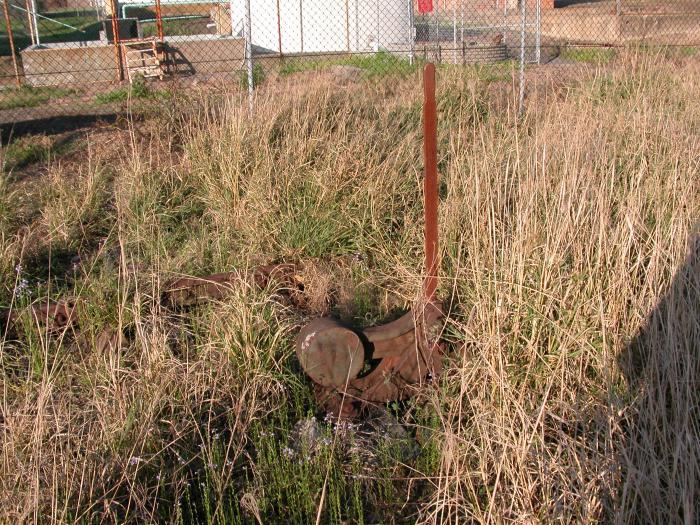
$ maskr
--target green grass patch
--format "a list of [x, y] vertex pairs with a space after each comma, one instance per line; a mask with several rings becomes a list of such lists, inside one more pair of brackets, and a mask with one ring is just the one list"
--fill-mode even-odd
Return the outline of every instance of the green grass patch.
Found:
[[566, 48], [561, 51], [561, 57], [565, 59], [577, 62], [604, 64], [611, 62], [616, 57], [616, 51], [608, 48]]
[[[266, 74], [264, 68], [259, 64], [255, 64], [253, 68], [253, 83], [255, 87], [259, 86], [264, 82], [266, 78]], [[239, 73], [239, 82], [242, 88], [247, 88], [248, 84], [248, 74], [247, 70], [244, 70]]]
[[3, 159], [3, 164], [4, 171], [10, 171], [14, 169], [21, 168], [30, 164], [41, 161], [46, 159], [49, 153], [50, 149], [46, 144], [40, 142], [28, 143], [12, 143], [5, 148]]
[[[183, 15], [187, 17], [168, 19], [166, 16], [163, 20], [163, 31], [166, 36], [183, 36], [197, 34], [207, 34], [206, 24], [208, 23], [209, 17], [194, 15]], [[157, 35], [157, 29], [155, 21], [151, 22], [150, 20], [146, 22], [142, 22], [143, 37], [151, 37]]]
[[393, 73], [406, 76], [416, 70], [416, 64], [412, 65], [406, 60], [385, 51], [366, 55], [343, 56], [335, 58], [325, 58], [314, 60], [293, 59], [286, 61], [280, 66], [279, 73], [284, 76], [306, 71], [322, 70], [337, 66], [349, 66], [361, 69], [365, 78], [374, 78]]
[[[466, 68], [471, 68], [479, 79], [487, 83], [493, 83], [511, 80], [511, 70], [516, 67], [518, 67], [518, 62], [515, 60], [509, 59], [504, 61], [492, 64], [488, 63], [482, 64], [467, 65]], [[464, 66], [456, 66], [459, 67], [466, 67]]]
[[41, 87], [23, 86], [18, 88], [0, 91], [0, 110], [10, 109], [22, 107], [35, 107], [52, 100], [77, 94], [77, 90], [53, 87]]
[[[42, 16], [47, 18], [41, 18], [38, 23], [42, 44], [98, 40], [101, 24], [93, 12], [76, 13], [74, 9], [69, 12], [41, 12]], [[25, 14], [12, 9], [12, 26], [16, 52], [31, 45], [31, 36], [27, 31]], [[4, 19], [0, 16], [0, 56], [10, 56], [9, 40], [6, 36], [7, 30]]]
[[133, 81], [135, 82], [131, 86], [123, 87], [104, 93], [97, 94], [94, 98], [95, 102], [100, 105], [125, 102], [130, 99], [134, 100], [161, 99], [169, 97], [169, 93], [165, 91], [157, 90], [152, 89], [141, 76]]
[[700, 49], [696, 46], [682, 46], [677, 49], [677, 53], [681, 56], [684, 57], [693, 57], [697, 55], [699, 50]]

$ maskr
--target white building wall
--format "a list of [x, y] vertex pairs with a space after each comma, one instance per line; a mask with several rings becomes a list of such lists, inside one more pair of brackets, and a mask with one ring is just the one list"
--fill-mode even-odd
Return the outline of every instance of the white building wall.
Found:
[[[279, 52], [279, 29], [281, 29], [282, 53], [340, 52], [347, 51], [355, 52], [374, 51], [383, 48], [407, 47], [410, 43], [411, 34], [410, 13], [410, 0], [279, 0], [279, 26], [278, 21], [278, 0], [251, 0], [252, 38], [254, 45], [270, 51]], [[243, 20], [245, 9], [244, 0], [231, 0], [232, 21], [235, 33], [242, 35]]]

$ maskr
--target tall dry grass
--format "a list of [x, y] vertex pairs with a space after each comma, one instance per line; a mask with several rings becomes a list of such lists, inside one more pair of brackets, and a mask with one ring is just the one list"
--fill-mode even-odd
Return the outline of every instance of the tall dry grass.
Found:
[[[347, 457], [330, 448], [312, 455], [288, 452], [295, 423], [316, 411], [305, 379], [293, 357], [293, 334], [308, 315], [331, 313], [358, 324], [371, 324], [410, 304], [419, 292], [421, 267], [420, 100], [418, 77], [339, 86], [331, 75], [292, 76], [286, 88], [259, 92], [253, 119], [238, 98], [195, 96], [174, 111], [134, 121], [109, 142], [88, 133], [84, 157], [71, 164], [54, 158], [47, 163], [45, 179], [27, 182], [9, 172], [0, 181], [1, 304], [17, 308], [39, 297], [70, 294], [81, 298], [79, 328], [56, 337], [37, 330], [30, 319], [0, 342], [2, 380], [0, 506], [6, 522], [310, 522], [320, 510], [324, 522], [694, 522], [698, 519], [700, 283], [695, 225], [700, 211], [700, 76], [696, 62], [633, 51], [608, 66], [533, 76], [525, 116], [518, 118], [511, 83], [473, 71], [441, 69], [439, 83], [441, 174], [442, 295], [449, 307], [447, 367], [438, 387], [393, 410], [421, 445], [419, 455], [406, 458], [381, 449], [368, 474], [350, 447]], [[241, 283], [224, 301], [179, 314], [163, 311], [159, 299], [163, 282], [175, 275], [205, 273], [283, 260], [304, 262], [310, 311], [299, 313], [277, 300], [273, 290], [254, 290]]]

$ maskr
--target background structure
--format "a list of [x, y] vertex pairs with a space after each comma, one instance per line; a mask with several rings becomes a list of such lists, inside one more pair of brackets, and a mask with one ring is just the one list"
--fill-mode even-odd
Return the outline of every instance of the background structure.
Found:
[[[257, 0], [3, 0], [3, 16], [0, 25], [0, 122], [10, 122], [40, 115], [102, 110], [131, 96], [144, 97], [195, 84], [220, 89], [254, 89], [268, 79], [301, 70], [343, 68], [352, 76], [354, 68], [369, 69], [374, 73], [400, 71], [426, 60], [461, 66], [485, 63], [504, 66], [557, 63], [567, 58], [567, 53], [586, 53], [587, 47], [608, 48], [633, 45], [684, 46], [691, 52], [700, 42], [700, 1], [663, 2], [651, 0]], [[246, 28], [246, 5], [250, 7], [249, 32]]]

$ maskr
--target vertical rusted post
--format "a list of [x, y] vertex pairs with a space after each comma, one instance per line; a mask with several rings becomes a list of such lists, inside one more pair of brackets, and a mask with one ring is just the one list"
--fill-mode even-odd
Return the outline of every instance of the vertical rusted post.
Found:
[[118, 22], [117, 4], [116, 0], [110, 0], [111, 16], [111, 22], [113, 34], [113, 38], [115, 53], [115, 59], [117, 67], [117, 80], [120, 81], [124, 80], [121, 56]]
[[7, 29], [8, 36], [12, 59], [15, 75], [15, 79], [17, 87], [21, 87], [20, 75], [15, 52], [14, 39], [9, 12], [7, 4], [7, 0], [3, 0], [3, 9], [5, 21]]
[[425, 271], [424, 292], [426, 301], [431, 302], [435, 297], [437, 286], [438, 258], [438, 185], [437, 162], [437, 133], [436, 78], [435, 65], [429, 62], [424, 69], [424, 105], [423, 109], [424, 129], [424, 202], [425, 224]]
[[164, 37], [162, 15], [161, 4], [161, 0], [155, 0], [156, 22], [157, 35], [160, 42], [163, 42]]
[[280, 4], [280, 0], [276, 0], [277, 16], [278, 41], [279, 53], [280, 57], [284, 56], [283, 55], [282, 40], [281, 16]]

